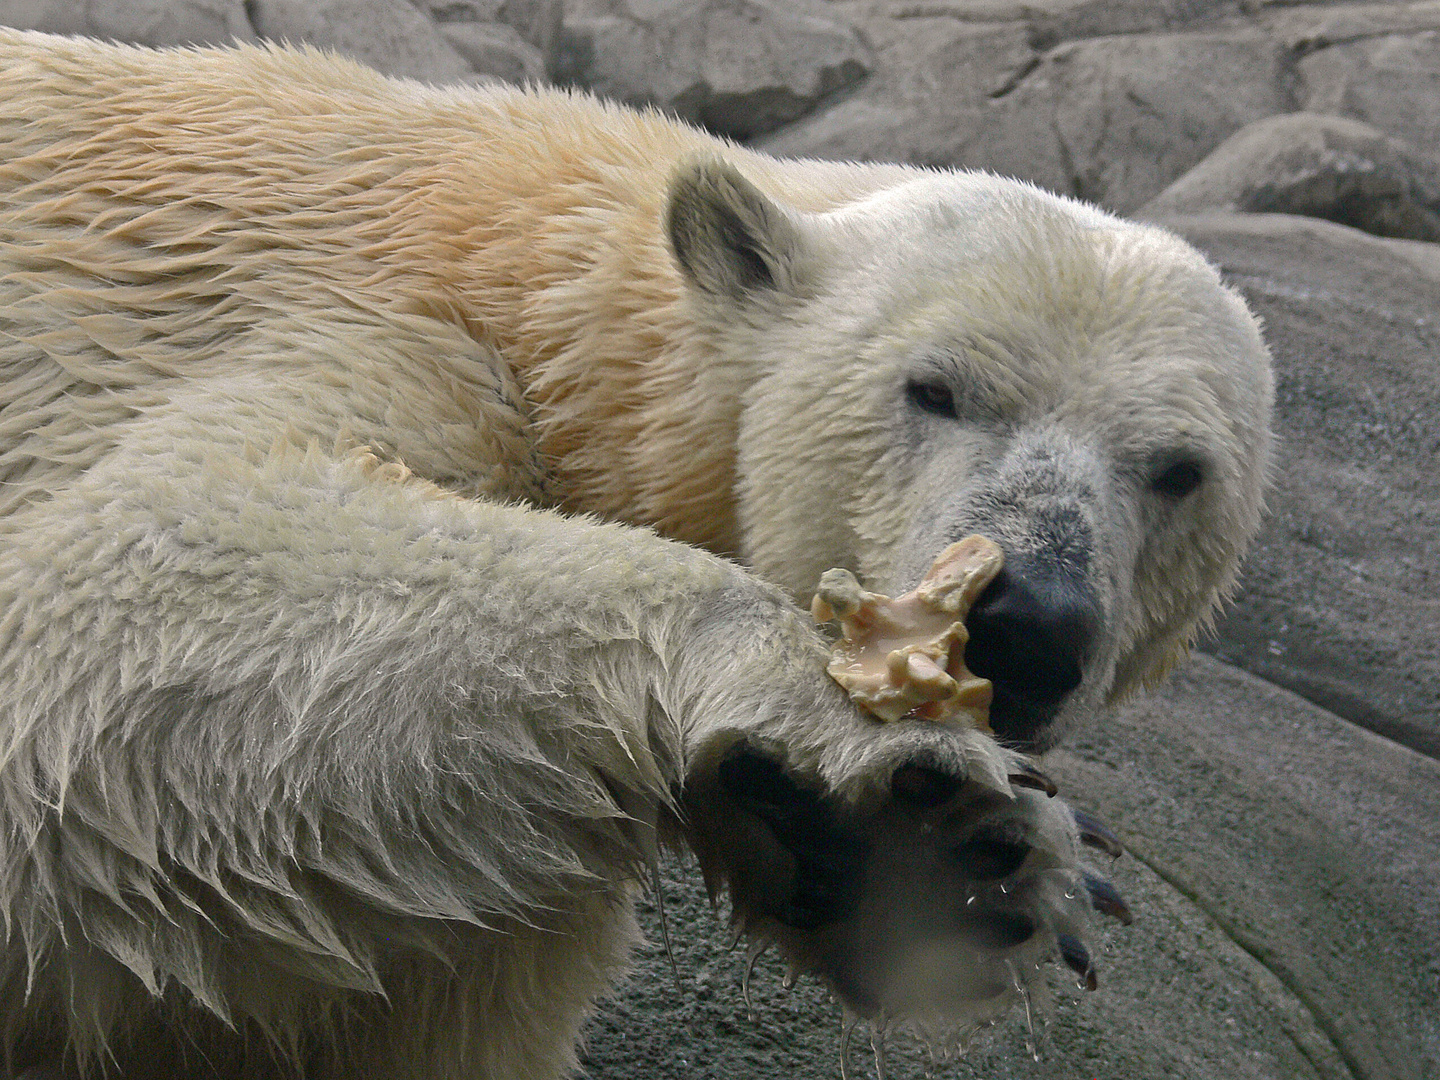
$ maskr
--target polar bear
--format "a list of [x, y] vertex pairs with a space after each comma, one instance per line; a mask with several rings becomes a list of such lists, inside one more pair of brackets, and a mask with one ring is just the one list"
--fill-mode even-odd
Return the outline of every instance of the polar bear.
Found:
[[[0, 34], [0, 830], [0, 1039], [9, 1071], [51, 1076], [553, 1078], [572, 1072], [579, 1024], [621, 972], [637, 933], [630, 905], [662, 842], [689, 843], [750, 933], [778, 942], [857, 1011], [971, 1023], [1024, 998], [1050, 955], [1089, 978], [1088, 908], [1123, 913], [1123, 901], [1080, 864], [1077, 843], [1110, 844], [1104, 828], [1066, 807], [1024, 757], [1173, 662], [1230, 586], [1259, 516], [1269, 453], [1270, 374], [1256, 320], [1199, 255], [1175, 237], [993, 175], [771, 159], [664, 119], [561, 92], [426, 88], [306, 49], [149, 50], [6, 31]], [[824, 673], [826, 640], [798, 606], [834, 566], [895, 592], [915, 582], [939, 549], [970, 532], [993, 538], [1007, 562], [970, 614], [969, 666], [994, 682], [993, 737], [958, 725], [865, 718]]]

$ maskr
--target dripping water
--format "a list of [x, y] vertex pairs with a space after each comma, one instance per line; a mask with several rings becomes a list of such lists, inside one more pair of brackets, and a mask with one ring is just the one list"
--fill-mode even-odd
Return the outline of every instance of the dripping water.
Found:
[[842, 1032], [839, 1051], [841, 1080], [850, 1080], [848, 1065], [850, 1057], [850, 1044], [854, 1030], [859, 1022], [859, 1017], [852, 1013], [847, 1007], [842, 1013]]
[[886, 1050], [888, 1024], [888, 1020], [882, 1015], [881, 1019], [871, 1025], [871, 1045], [875, 1061], [877, 1080], [888, 1080], [888, 1066]]
[[1015, 990], [1024, 1006], [1025, 1018], [1027, 1033], [1025, 1041], [1025, 1048], [1034, 1061], [1038, 1062], [1040, 1057], [1037, 1047], [1036, 1037], [1030, 992], [1021, 979], [1015, 965], [1007, 963], [1014, 985]]
[[760, 958], [769, 947], [765, 942], [755, 942], [750, 947], [747, 957], [747, 961], [742, 978], [742, 996], [749, 1020], [753, 1023], [757, 1018], [754, 1010], [750, 993], [751, 980], [757, 963]]
[[668, 923], [658, 862], [652, 862], [650, 867], [651, 873], [651, 882], [658, 914], [662, 940], [677, 994], [683, 994], [681, 983], [668, 929]]

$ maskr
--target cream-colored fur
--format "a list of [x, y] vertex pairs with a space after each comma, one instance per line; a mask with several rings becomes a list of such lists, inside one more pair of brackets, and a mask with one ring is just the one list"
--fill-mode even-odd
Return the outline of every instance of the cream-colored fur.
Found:
[[[1074, 501], [1094, 542], [1088, 565], [1106, 621], [1065, 721], [1168, 662], [1228, 585], [1257, 521], [1268, 446], [1268, 373], [1253, 319], [1180, 241], [999, 178], [888, 167], [775, 161], [667, 121], [563, 93], [427, 89], [313, 51], [264, 48], [156, 52], [0, 30], [0, 912], [0, 1044], [12, 1069], [47, 1063], [130, 1076], [560, 1077], [574, 1067], [574, 1039], [590, 1003], [620, 972], [635, 934], [629, 899], [681, 790], [702, 792], [690, 827], [724, 833], [702, 810], [718, 761], [738, 744], [762, 746], [838, 806], [880, 806], [896, 765], [913, 760], [991, 780], [1046, 854], [1037, 873], [1071, 873], [1075, 827], [1057, 801], [1006, 785], [1008, 754], [977, 734], [864, 720], [822, 674], [822, 641], [784, 592], [803, 599], [824, 568], [847, 565], [881, 586], [917, 576], [947, 530], [994, 503], [984, 530], [1024, 550], [1038, 534], [1001, 488], [1022, 472], [1045, 505]], [[920, 370], [967, 385], [972, 424], [907, 413], [902, 388]], [[1146, 493], [1146, 469], [1176, 446], [1205, 459], [1206, 485], [1177, 508]], [[1077, 917], [1052, 897], [1045, 917], [1059, 933]]]

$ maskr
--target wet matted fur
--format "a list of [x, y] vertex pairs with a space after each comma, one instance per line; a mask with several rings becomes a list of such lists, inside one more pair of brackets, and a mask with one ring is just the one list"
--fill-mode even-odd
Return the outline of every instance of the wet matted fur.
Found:
[[[1269, 450], [1267, 358], [1253, 319], [1202, 258], [1176, 238], [997, 177], [896, 167], [774, 161], [661, 118], [558, 92], [422, 88], [307, 49], [149, 50], [0, 30], [0, 913], [0, 1042], [8, 1068], [53, 1067], [119, 1076], [555, 1078], [575, 1068], [574, 1038], [593, 999], [619, 975], [636, 934], [630, 902], [663, 833], [690, 841], [755, 933], [777, 940], [862, 1012], [889, 1008], [961, 1023], [1014, 1002], [1045, 954], [1086, 971], [1080, 839], [1100, 834], [1039, 788], [1020, 757], [1174, 660], [1228, 587], [1257, 523]], [[796, 605], [834, 565], [892, 593], [914, 582], [941, 547], [972, 532], [998, 541], [1008, 568], [971, 616], [973, 668], [996, 682], [995, 739], [941, 724], [863, 718], [823, 672], [825, 642]]]

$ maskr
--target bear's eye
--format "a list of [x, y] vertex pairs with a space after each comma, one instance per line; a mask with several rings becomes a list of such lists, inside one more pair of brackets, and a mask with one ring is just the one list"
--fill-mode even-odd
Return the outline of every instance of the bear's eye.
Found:
[[925, 412], [950, 419], [958, 419], [958, 414], [952, 390], [942, 382], [924, 382], [912, 380], [906, 386], [906, 398], [916, 407]]
[[1183, 459], [1169, 464], [1152, 478], [1151, 487], [1158, 494], [1168, 499], [1177, 501], [1184, 498], [1198, 488], [1204, 479], [1204, 469], [1198, 461]]

